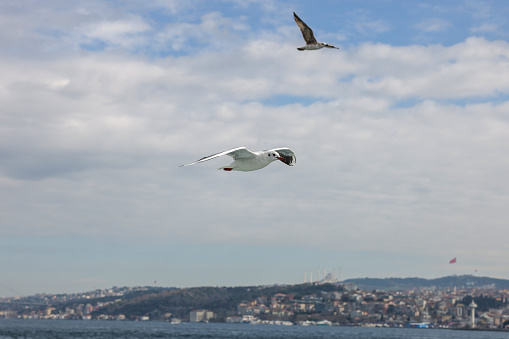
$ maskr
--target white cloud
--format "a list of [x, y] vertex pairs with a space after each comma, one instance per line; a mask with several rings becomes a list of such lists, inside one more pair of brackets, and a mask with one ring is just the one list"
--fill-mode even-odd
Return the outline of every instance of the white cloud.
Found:
[[211, 12], [202, 16], [200, 23], [175, 22], [169, 23], [162, 32], [158, 34], [157, 39], [158, 43], [162, 46], [170, 43], [172, 50], [187, 50], [195, 48], [196, 43], [207, 45], [221, 49], [234, 47], [241, 42], [236, 32], [248, 31], [248, 26], [243, 22], [243, 18], [232, 19], [223, 17], [221, 13], [217, 12]]
[[509, 83], [506, 79], [508, 44], [503, 41], [490, 42], [479, 38], [469, 38], [466, 42], [449, 47], [437, 46], [422, 47], [424, 46], [390, 47], [386, 45], [363, 45], [359, 51], [356, 58], [360, 64], [354, 84], [372, 93], [378, 93], [398, 98], [409, 98], [452, 99], [496, 96], [509, 91]]
[[[137, 239], [149, 238], [151, 242], [173, 242], [280, 246], [281, 238], [292, 245], [353, 251], [394, 252], [428, 256], [432, 245], [436, 255], [448, 256], [451, 252], [492, 261], [507, 250], [502, 237], [493, 236], [504, 232], [509, 191], [505, 178], [509, 165], [506, 159], [508, 141], [509, 43], [474, 37], [448, 47], [440, 45], [395, 47], [387, 44], [365, 43], [357, 47], [301, 53], [279, 35], [258, 35], [243, 42], [237, 33], [248, 27], [215, 11], [201, 17], [198, 23], [172, 23], [154, 40], [165, 41], [175, 32], [175, 49], [192, 47], [191, 40], [207, 41], [211, 36], [219, 36], [217, 44], [192, 55], [152, 58], [115, 51], [63, 53], [54, 58], [1, 57], [0, 100], [0, 170], [2, 235], [73, 235]], [[223, 173], [215, 169], [230, 160], [226, 158], [184, 168], [177, 167], [206, 155], [236, 146], [246, 146], [254, 150], [287, 145], [297, 152], [297, 165], [290, 168], [279, 162], [254, 173]], [[152, 30], [144, 20], [121, 18], [109, 25], [100, 19], [88, 35], [121, 46], [144, 46], [146, 40], [130, 40]], [[479, 252], [467, 252], [474, 238]], [[234, 39], [237, 44], [223, 49], [217, 47]], [[281, 97], [280, 106], [264, 103]], [[489, 270], [499, 272], [504, 263], [499, 263]]]
[[141, 19], [142, 18], [132, 16], [126, 20], [125, 19], [110, 21], [103, 21], [96, 23], [87, 24], [87, 25], [79, 29], [86, 39], [93, 41], [97, 39], [110, 45], [131, 48], [135, 46], [139, 46], [143, 39], [140, 35], [150, 30], [150, 26]]
[[478, 26], [471, 29], [472, 32], [475, 33], [486, 33], [488, 32], [499, 33], [499, 27], [498, 29], [497, 25], [493, 24], [485, 23], [487, 24], [482, 24]]

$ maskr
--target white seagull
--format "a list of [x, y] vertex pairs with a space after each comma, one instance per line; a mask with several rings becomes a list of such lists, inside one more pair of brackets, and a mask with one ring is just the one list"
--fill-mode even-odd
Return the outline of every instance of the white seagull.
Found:
[[228, 165], [217, 168], [227, 171], [252, 171], [261, 169], [267, 166], [272, 162], [276, 160], [279, 160], [292, 167], [296, 162], [296, 157], [294, 153], [291, 149], [285, 147], [268, 150], [253, 152], [244, 147], [239, 147], [208, 156], [202, 158], [192, 163], [180, 166], [180, 167], [192, 165], [213, 159], [225, 155], [232, 157], [234, 161]]
[[302, 33], [302, 34], [307, 46], [296, 48], [301, 51], [306, 50], [315, 50], [320, 49], [324, 47], [329, 48], [333, 48], [338, 49], [338, 48], [329, 44], [322, 42], [318, 42], [315, 38], [312, 29], [307, 26], [296, 14], [297, 13], [293, 12], [295, 21], [299, 27]]

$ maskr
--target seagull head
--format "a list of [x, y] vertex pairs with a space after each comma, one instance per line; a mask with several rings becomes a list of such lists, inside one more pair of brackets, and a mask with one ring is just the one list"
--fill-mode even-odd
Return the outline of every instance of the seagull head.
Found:
[[277, 152], [275, 151], [271, 151], [269, 152], [268, 153], [268, 157], [270, 161], [280, 160], [283, 161], [283, 157]]

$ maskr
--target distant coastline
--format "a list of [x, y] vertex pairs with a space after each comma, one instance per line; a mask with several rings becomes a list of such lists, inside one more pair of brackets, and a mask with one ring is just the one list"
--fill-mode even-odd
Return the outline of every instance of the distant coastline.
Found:
[[[506, 332], [509, 325], [509, 295], [504, 287], [509, 281], [484, 277], [462, 276], [452, 276], [431, 280], [413, 278], [401, 279], [358, 279], [359, 286], [368, 280], [370, 289], [360, 288], [350, 280], [331, 283], [322, 281], [293, 285], [250, 286], [246, 287], [207, 287], [185, 288], [143, 287], [118, 287], [75, 294], [40, 294], [28, 297], [0, 298], [0, 318], [78, 320], [139, 321], [164, 321], [176, 324], [191, 322], [241, 323], [256, 324], [319, 326], [403, 327], [502, 331]], [[380, 281], [390, 288], [382, 289], [372, 283]], [[396, 291], [391, 285], [395, 282], [400, 286]], [[476, 328], [471, 328], [474, 320]], [[424, 281], [427, 287], [421, 287]]]

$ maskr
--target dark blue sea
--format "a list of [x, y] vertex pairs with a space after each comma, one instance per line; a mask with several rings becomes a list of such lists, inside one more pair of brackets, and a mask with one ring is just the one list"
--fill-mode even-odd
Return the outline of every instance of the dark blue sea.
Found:
[[0, 339], [30, 339], [34, 338], [63, 339], [107, 338], [140, 339], [158, 338], [193, 339], [267, 339], [275, 338], [298, 339], [330, 338], [335, 339], [351, 338], [356, 339], [436, 339], [440, 338], [449, 339], [509, 339], [509, 333], [503, 332], [470, 331], [431, 329], [384, 328], [301, 326], [293, 326], [234, 324], [193, 324], [187, 323], [175, 325], [165, 322], [91, 321], [53, 320], [32, 320], [0, 319]]

